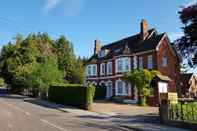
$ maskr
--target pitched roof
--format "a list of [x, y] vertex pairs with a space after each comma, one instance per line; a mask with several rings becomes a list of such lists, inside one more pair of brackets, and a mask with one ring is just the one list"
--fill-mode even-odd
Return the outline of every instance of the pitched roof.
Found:
[[145, 40], [143, 42], [141, 39], [141, 34], [139, 33], [135, 35], [125, 38], [109, 44], [105, 45], [101, 47], [101, 50], [107, 50], [109, 51], [105, 57], [99, 58], [98, 57], [98, 55], [94, 55], [88, 60], [91, 61], [93, 60], [91, 59], [99, 59], [100, 60], [113, 58], [111, 57], [124, 54], [130, 54], [135, 53], [152, 50], [156, 49], [157, 46], [165, 34], [166, 33], [158, 34], [157, 35], [157, 31], [153, 28], [153, 29], [148, 30], [148, 34], [149, 34]]
[[167, 76], [159, 74], [156, 75], [156, 76], [159, 80], [166, 81], [171, 81], [171, 79]]
[[181, 74], [180, 77], [181, 81], [184, 82], [188, 83], [191, 78], [193, 74], [194, 73], [188, 73], [186, 74]]

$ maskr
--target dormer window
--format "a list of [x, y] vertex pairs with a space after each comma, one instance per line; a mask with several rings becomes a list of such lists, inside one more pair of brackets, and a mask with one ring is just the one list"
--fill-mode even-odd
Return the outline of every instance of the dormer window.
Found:
[[121, 50], [121, 48], [119, 48], [113, 51], [116, 53], [119, 53]]
[[98, 55], [99, 58], [105, 57], [109, 52], [109, 50], [105, 49], [103, 50], [101, 50]]

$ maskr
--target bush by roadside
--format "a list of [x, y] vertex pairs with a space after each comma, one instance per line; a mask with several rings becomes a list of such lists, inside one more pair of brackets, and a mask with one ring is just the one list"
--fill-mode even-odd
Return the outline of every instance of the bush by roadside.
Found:
[[0, 78], [0, 87], [4, 86], [5, 82], [4, 84], [4, 79], [2, 78]]
[[54, 102], [60, 104], [71, 106], [73, 106], [88, 110], [91, 110], [94, 96], [95, 91], [95, 87], [92, 85], [88, 85], [87, 87], [80, 85], [72, 85], [68, 84], [70, 85], [54, 86], [50, 86], [48, 94], [48, 97], [49, 101]]

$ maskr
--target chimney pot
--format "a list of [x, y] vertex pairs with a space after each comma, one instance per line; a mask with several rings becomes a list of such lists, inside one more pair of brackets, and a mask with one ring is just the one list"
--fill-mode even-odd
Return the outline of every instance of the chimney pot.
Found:
[[146, 20], [144, 19], [142, 19], [141, 24], [141, 36], [142, 40], [145, 40], [148, 35], [148, 24]]
[[94, 54], [98, 54], [100, 52], [101, 48], [101, 43], [99, 39], [97, 38], [95, 41]]

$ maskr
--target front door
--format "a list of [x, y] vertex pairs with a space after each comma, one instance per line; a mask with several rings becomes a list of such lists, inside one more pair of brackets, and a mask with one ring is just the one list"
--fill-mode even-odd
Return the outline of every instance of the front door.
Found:
[[112, 97], [112, 89], [113, 91], [112, 86], [113, 86], [111, 81], [107, 83], [107, 87], [106, 98], [108, 99]]

